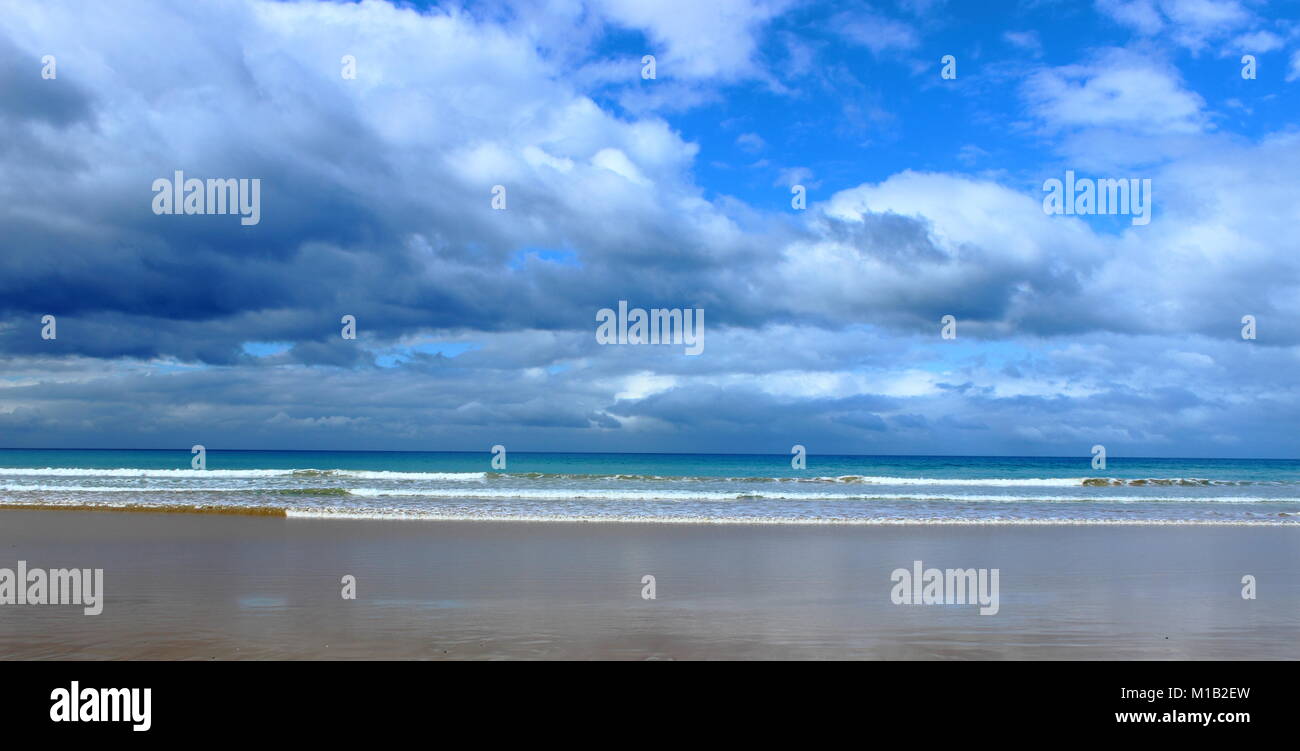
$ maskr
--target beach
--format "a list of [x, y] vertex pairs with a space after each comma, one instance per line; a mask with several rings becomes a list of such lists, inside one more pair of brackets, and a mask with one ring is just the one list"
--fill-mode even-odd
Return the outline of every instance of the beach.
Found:
[[[1300, 537], [1291, 526], [914, 524], [840, 525], [321, 519], [236, 514], [0, 509], [0, 567], [103, 568], [103, 611], [90, 617], [75, 605], [0, 605], [0, 659], [693, 659], [1300, 659]], [[927, 567], [998, 570], [998, 612], [983, 616], [976, 604], [894, 604], [892, 573], [917, 561]], [[355, 600], [342, 597], [344, 576], [355, 576]], [[1243, 577], [1256, 580], [1256, 599], [1243, 599]], [[645, 599], [646, 576], [654, 577], [654, 599]]]

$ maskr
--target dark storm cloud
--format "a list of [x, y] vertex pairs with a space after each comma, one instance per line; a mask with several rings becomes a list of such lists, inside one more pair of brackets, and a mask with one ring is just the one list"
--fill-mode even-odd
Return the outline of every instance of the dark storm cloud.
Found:
[[0, 119], [5, 125], [7, 136], [6, 141], [12, 146], [28, 142], [18, 131], [39, 122], [62, 130], [75, 123], [91, 124], [93, 118], [93, 105], [91, 95], [78, 80], [75, 72], [65, 70], [59, 74], [55, 55], [53, 72], [57, 78], [49, 79], [41, 75], [45, 65], [43, 60], [52, 50], [34, 54], [21, 48], [5, 34], [0, 34], [0, 91], [4, 92], [3, 104], [0, 108]]

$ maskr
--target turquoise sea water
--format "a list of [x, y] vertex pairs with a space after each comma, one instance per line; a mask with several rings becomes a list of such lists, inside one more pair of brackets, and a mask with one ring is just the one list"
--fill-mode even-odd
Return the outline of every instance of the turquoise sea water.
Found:
[[1090, 456], [1065, 458], [987, 457], [808, 456], [806, 469], [792, 469], [789, 455], [507, 453], [505, 469], [493, 470], [490, 452], [442, 452], [207, 451], [205, 469], [194, 470], [187, 450], [0, 450], [0, 503], [8, 505], [276, 509], [292, 516], [620, 521], [815, 523], [1141, 523], [1300, 524], [1300, 461], [1109, 458], [1105, 470], [1092, 470]]

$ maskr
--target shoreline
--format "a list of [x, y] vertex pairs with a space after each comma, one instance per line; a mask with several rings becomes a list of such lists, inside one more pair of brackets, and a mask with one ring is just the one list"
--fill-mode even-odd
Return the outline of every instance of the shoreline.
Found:
[[[0, 605], [0, 659], [1139, 659], [1299, 659], [1300, 540], [1275, 526], [1167, 526], [1159, 530], [1129, 526], [632, 524], [445, 522], [394, 525], [383, 520], [346, 520], [209, 514], [0, 511], [0, 566], [104, 568], [103, 613], [88, 617], [72, 605]], [[1000, 609], [990, 616], [969, 605], [897, 605], [891, 602], [891, 573], [918, 560], [933, 566], [1000, 570]], [[1258, 599], [1242, 599], [1242, 576], [1258, 579]], [[342, 599], [342, 576], [355, 576], [357, 599]], [[656, 598], [643, 600], [643, 576], [655, 576]]]
[[288, 507], [217, 505], [190, 506], [166, 504], [117, 506], [82, 504], [26, 504], [0, 503], [0, 511], [45, 511], [103, 513], [140, 513], [240, 516], [303, 520], [476, 523], [638, 524], [655, 525], [838, 527], [934, 527], [938, 526], [1007, 527], [1217, 527], [1300, 528], [1300, 523], [1265, 520], [1213, 520], [1197, 519], [1179, 520], [1039, 519], [977, 519], [941, 518], [929, 520], [876, 518], [809, 519], [770, 517], [738, 518], [680, 517], [598, 517], [451, 515], [428, 513], [382, 513], [318, 511]]

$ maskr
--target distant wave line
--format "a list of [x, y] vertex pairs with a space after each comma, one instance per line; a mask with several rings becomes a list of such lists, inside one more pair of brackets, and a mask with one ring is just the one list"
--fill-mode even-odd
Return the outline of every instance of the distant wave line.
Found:
[[148, 487], [28, 485], [0, 484], [0, 492], [58, 494], [98, 494], [102, 493], [151, 495], [208, 493], [219, 494], [241, 493], [253, 496], [277, 495], [296, 496], [351, 496], [361, 498], [399, 497], [413, 498], [483, 500], [584, 501], [638, 501], [705, 502], [760, 501], [823, 502], [860, 501], [1060, 503], [1300, 503], [1300, 497], [1224, 496], [1204, 497], [1168, 496], [1103, 496], [934, 494], [916, 493], [792, 493], [766, 492], [742, 489], [713, 491], [665, 490], [616, 490], [580, 488], [443, 488], [409, 489], [318, 487], [288, 488], [192, 487], [178, 488]]
[[47, 468], [0, 468], [0, 476], [23, 477], [120, 477], [197, 479], [201, 478], [224, 479], [297, 478], [329, 478], [434, 480], [441, 481], [472, 481], [485, 479], [487, 472], [405, 472], [335, 469], [237, 469], [233, 470], [213, 469], [204, 470], [184, 469], [119, 468], [107, 469], [85, 468]]
[[591, 473], [414, 472], [346, 469], [167, 469], [145, 468], [0, 468], [0, 477], [97, 477], [185, 479], [245, 479], [284, 478], [308, 480], [318, 478], [367, 479], [393, 481], [433, 481], [464, 482], [517, 479], [664, 482], [813, 483], [910, 486], [1037, 487], [1115, 487], [1180, 486], [1193, 487], [1297, 484], [1293, 481], [1215, 480], [1201, 478], [1121, 478], [1099, 477], [1039, 478], [944, 478], [855, 475], [799, 477], [749, 476], [744, 477], [674, 476], [622, 473], [601, 474]]

